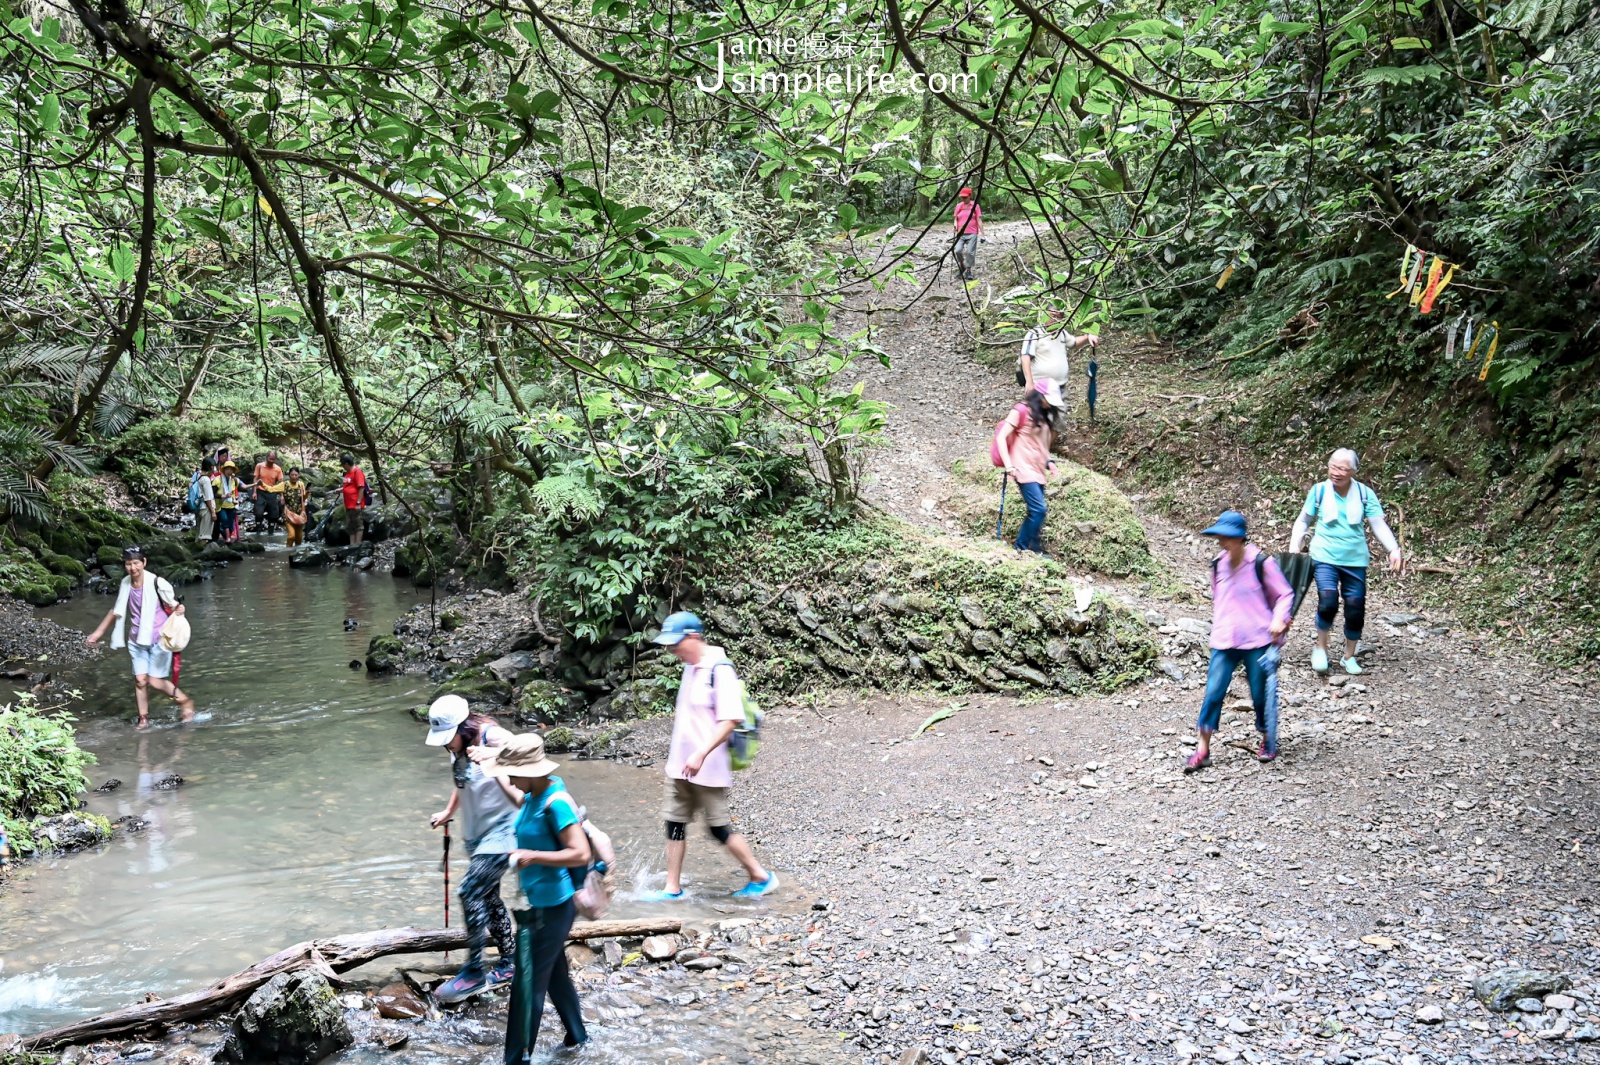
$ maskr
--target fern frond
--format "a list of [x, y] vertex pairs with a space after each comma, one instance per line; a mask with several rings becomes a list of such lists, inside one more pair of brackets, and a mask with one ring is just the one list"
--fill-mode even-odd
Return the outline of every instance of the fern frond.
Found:
[[591, 519], [599, 515], [603, 508], [603, 501], [597, 492], [581, 477], [562, 475], [552, 475], [539, 480], [531, 489], [532, 498], [545, 509], [547, 516], [558, 519], [565, 517], [580, 521]]

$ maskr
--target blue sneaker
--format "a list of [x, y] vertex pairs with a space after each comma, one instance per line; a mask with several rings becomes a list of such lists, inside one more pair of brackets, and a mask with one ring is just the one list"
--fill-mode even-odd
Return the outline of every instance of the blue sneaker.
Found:
[[762, 896], [778, 888], [778, 879], [775, 874], [769, 872], [766, 880], [761, 882], [752, 881], [740, 889], [732, 893], [733, 897], [744, 898], [753, 898]]
[[444, 1004], [451, 1004], [463, 1001], [472, 996], [485, 990], [488, 986], [488, 978], [481, 972], [474, 973], [463, 971], [435, 989], [434, 996], [437, 1001]]
[[640, 897], [640, 901], [647, 902], [663, 902], [680, 901], [685, 898], [685, 892], [681, 890], [675, 893], [662, 890], [656, 890], [643, 893]]
[[511, 983], [515, 977], [515, 966], [505, 965], [493, 969], [489, 972], [485, 989], [494, 989]]

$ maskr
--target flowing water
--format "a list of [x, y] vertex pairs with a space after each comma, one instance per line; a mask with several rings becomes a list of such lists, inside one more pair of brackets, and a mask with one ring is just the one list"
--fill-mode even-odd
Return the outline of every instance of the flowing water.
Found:
[[[33, 1031], [129, 1004], [149, 992], [164, 996], [205, 985], [300, 940], [392, 926], [438, 927], [445, 911], [440, 836], [426, 821], [448, 799], [448, 757], [422, 743], [424, 728], [408, 714], [433, 686], [424, 676], [371, 677], [349, 665], [422, 594], [389, 576], [342, 569], [290, 570], [281, 550], [271, 550], [183, 590], [194, 637], [183, 657], [181, 684], [201, 710], [194, 725], [179, 726], [169, 700], [153, 695], [150, 731], [135, 732], [132, 682], [127, 653], [113, 650], [67, 676], [85, 695], [78, 707], [80, 742], [99, 759], [89, 771], [93, 786], [118, 778], [119, 788], [89, 795], [89, 809], [112, 818], [137, 817], [149, 824], [94, 851], [21, 864], [0, 896], [0, 1031]], [[598, 823], [614, 836], [626, 884], [609, 916], [665, 915], [662, 906], [638, 901], [640, 889], [660, 885], [659, 772], [610, 762], [567, 760], [560, 775]], [[592, 1060], [702, 1060], [731, 1053], [743, 1036], [695, 1023], [680, 994], [651, 986], [649, 997], [679, 1003], [674, 1023], [652, 1023], [648, 1056], [625, 1037], [609, 1049], [604, 1027]], [[742, 880], [731, 861], [708, 845], [691, 847], [686, 879], [703, 887], [702, 900], [670, 911], [673, 916], [712, 917], [760, 913], [763, 903], [738, 904], [720, 894]], [[65, 625], [88, 631], [111, 606], [111, 598], [87, 594], [44, 612]], [[477, 1042], [467, 1033], [436, 1033], [435, 1056], [459, 1057]], [[466, 863], [457, 841], [451, 869], [458, 878]], [[513, 877], [505, 878], [506, 900], [518, 906]], [[174, 773], [184, 782], [169, 790], [158, 783]], [[400, 1056], [428, 1061], [428, 1052], [413, 1049]]]

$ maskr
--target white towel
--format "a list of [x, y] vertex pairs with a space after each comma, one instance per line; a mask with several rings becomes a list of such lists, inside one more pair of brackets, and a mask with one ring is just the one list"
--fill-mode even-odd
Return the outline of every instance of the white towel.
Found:
[[1363, 486], [1358, 482], [1352, 481], [1347, 495], [1341, 500], [1331, 481], [1325, 482], [1320, 511], [1317, 517], [1320, 522], [1336, 521], [1339, 515], [1338, 508], [1341, 502], [1344, 506], [1346, 522], [1359, 528], [1364, 523]]

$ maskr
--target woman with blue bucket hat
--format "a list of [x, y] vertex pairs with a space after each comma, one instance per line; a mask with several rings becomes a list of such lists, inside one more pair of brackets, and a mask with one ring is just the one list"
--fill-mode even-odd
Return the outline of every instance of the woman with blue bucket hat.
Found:
[[1248, 542], [1246, 518], [1241, 512], [1228, 510], [1203, 535], [1216, 537], [1221, 551], [1211, 564], [1213, 614], [1207, 682], [1197, 725], [1197, 748], [1185, 763], [1184, 772], [1191, 773], [1210, 765], [1210, 741], [1220, 722], [1223, 702], [1238, 665], [1245, 667], [1261, 743], [1256, 758], [1265, 763], [1277, 757], [1277, 695], [1276, 686], [1279, 645], [1292, 620], [1293, 592], [1274, 558]]

